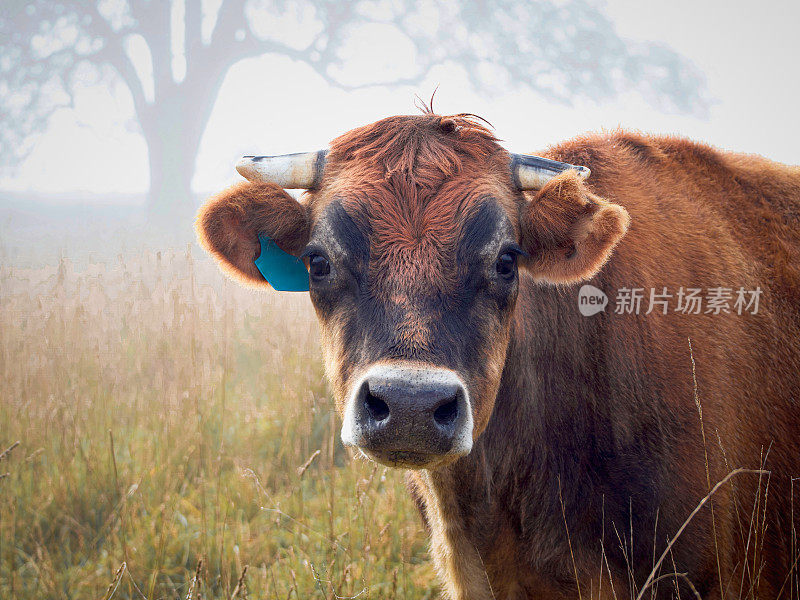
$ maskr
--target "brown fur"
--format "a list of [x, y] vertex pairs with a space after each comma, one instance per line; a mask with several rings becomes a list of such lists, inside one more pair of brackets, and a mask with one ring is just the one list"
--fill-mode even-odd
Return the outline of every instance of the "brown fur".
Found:
[[474, 119], [464, 116], [444, 117], [428, 114], [411, 120], [407, 117], [391, 117], [373, 125], [353, 130], [332, 141], [325, 181], [321, 190], [309, 198], [312, 214], [316, 217], [333, 198], [341, 198], [349, 211], [369, 221], [372, 267], [376, 280], [391, 276], [398, 281], [393, 290], [426, 283], [435, 287], [452, 286], [453, 282], [442, 278], [449, 273], [442, 263], [452, 258], [447, 252], [459, 238], [459, 226], [470, 209], [470, 204], [483, 193], [490, 194], [510, 184], [510, 175], [502, 169], [508, 162], [508, 154], [500, 147], [492, 134]]
[[[631, 597], [649, 574], [654, 559], [711, 486], [734, 467], [758, 467], [767, 453], [766, 467], [772, 471], [764, 527], [748, 530], [759, 479], [745, 475], [719, 490], [712, 503], [698, 514], [676, 544], [662, 572], [685, 572], [703, 597], [789, 597], [783, 584], [791, 564], [789, 523], [800, 516], [789, 504], [790, 477], [800, 475], [800, 411], [800, 170], [752, 156], [731, 154], [681, 139], [616, 132], [584, 136], [549, 149], [545, 156], [591, 168], [592, 176], [586, 183], [567, 172], [537, 192], [519, 193], [512, 187], [507, 155], [489, 132], [472, 118], [427, 116], [393, 117], [334, 139], [322, 187], [299, 204], [273, 186], [246, 184], [213, 199], [198, 219], [203, 244], [240, 277], [252, 280], [253, 236], [266, 231], [296, 254], [331, 204], [338, 202], [369, 239], [368, 264], [359, 266], [369, 289], [360, 290], [391, 323], [353, 320], [360, 314], [346, 287], [330, 307], [311, 289], [323, 326], [326, 363], [340, 409], [351, 382], [369, 361], [399, 358], [440, 364], [469, 337], [472, 371], [464, 373], [474, 396], [475, 441], [471, 454], [435, 471], [409, 472], [410, 489], [432, 534], [432, 552], [447, 595], [452, 598], [520, 598]], [[500, 204], [528, 258], [521, 263], [518, 286], [507, 308], [476, 311], [470, 321], [452, 309], [464, 279], [457, 260], [464, 224], [488, 198]], [[661, 313], [579, 315], [576, 294], [581, 282], [589, 282], [613, 297], [620, 288], [726, 287], [764, 290], [758, 314], [681, 314]], [[660, 583], [657, 596], [692, 595], [682, 579]]]

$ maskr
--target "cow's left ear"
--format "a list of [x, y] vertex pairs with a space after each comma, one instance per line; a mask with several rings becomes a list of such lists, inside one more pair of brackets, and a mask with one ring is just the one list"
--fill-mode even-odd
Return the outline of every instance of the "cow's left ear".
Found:
[[531, 256], [522, 263], [537, 279], [560, 284], [579, 282], [590, 278], [598, 272], [628, 228], [630, 217], [623, 207], [608, 202], [588, 191], [583, 182], [574, 171], [566, 171], [547, 183], [522, 209], [520, 223], [522, 246]]

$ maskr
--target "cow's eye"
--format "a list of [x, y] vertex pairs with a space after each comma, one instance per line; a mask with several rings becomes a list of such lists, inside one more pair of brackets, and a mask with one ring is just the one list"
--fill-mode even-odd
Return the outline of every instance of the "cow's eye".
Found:
[[512, 280], [516, 274], [516, 254], [505, 252], [497, 259], [496, 266], [496, 270], [499, 276], [507, 280]]
[[324, 257], [318, 254], [314, 254], [309, 257], [309, 272], [312, 279], [321, 279], [330, 274], [330, 262]]

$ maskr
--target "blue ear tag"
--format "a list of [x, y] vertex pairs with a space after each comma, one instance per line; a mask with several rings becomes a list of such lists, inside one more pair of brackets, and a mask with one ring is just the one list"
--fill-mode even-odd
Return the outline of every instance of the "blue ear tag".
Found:
[[259, 233], [259, 239], [261, 246], [260, 256], [253, 262], [269, 284], [277, 291], [309, 291], [309, 275], [304, 263], [299, 259], [279, 248], [271, 238]]

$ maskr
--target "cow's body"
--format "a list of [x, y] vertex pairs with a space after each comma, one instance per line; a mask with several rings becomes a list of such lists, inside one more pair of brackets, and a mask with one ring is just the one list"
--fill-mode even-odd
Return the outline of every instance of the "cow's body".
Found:
[[[714, 484], [735, 467], [759, 467], [763, 459], [772, 476], [766, 502], [766, 537], [762, 540], [764, 515], [753, 517], [759, 476], [745, 473], [714, 495], [714, 524], [710, 509], [698, 513], [659, 572], [687, 572], [702, 597], [719, 597], [719, 568], [727, 597], [775, 598], [788, 575], [791, 538], [790, 477], [800, 472], [800, 170], [750, 156], [726, 154], [682, 140], [619, 134], [583, 138], [552, 149], [547, 156], [591, 167], [590, 187], [596, 194], [626, 207], [632, 221], [613, 258], [591, 281], [612, 299], [620, 288], [657, 289], [728, 287], [763, 290], [758, 315], [674, 314], [674, 297], [669, 313], [643, 315], [650, 300], [645, 296], [640, 315], [600, 314], [585, 318], [577, 311], [578, 284], [560, 287], [539, 284], [523, 274], [503, 379], [490, 424], [469, 455], [438, 475], [410, 471], [410, 480], [432, 530], [434, 555], [454, 597], [519, 598], [550, 596], [577, 597], [576, 572], [582, 593], [611, 597], [610, 571], [617, 597], [629, 597], [628, 564], [633, 563], [636, 586], [643, 584], [668, 540]], [[674, 581], [661, 581], [661, 593], [674, 594]], [[702, 407], [704, 437], [695, 396]]]
[[[432, 554], [450, 598], [635, 597], [665, 547], [713, 485], [736, 467], [766, 468], [772, 475], [740, 474], [721, 487], [681, 534], [656, 574], [679, 573], [646, 590], [665, 597], [697, 593], [707, 598], [786, 598], [798, 579], [788, 574], [797, 555], [790, 479], [800, 471], [800, 170], [750, 156], [727, 154], [687, 141], [619, 133], [584, 137], [549, 150], [549, 158], [590, 167], [592, 175], [585, 184], [568, 171], [535, 192], [519, 192], [508, 171], [508, 156], [489, 132], [468, 118], [428, 116], [390, 118], [334, 139], [322, 182], [301, 205], [272, 183], [246, 184], [213, 198], [198, 219], [203, 244], [238, 278], [264, 284], [251, 262], [258, 254], [257, 234], [266, 233], [288, 252], [308, 257], [312, 297], [322, 324], [326, 369], [344, 421], [342, 439], [385, 464], [410, 467], [409, 485], [432, 535]], [[686, 314], [675, 311], [678, 290], [730, 288], [729, 312]], [[611, 301], [605, 312], [584, 317], [578, 309], [578, 290], [585, 282], [605, 291]], [[622, 288], [645, 290], [639, 314], [615, 314], [614, 301]], [[738, 289], [761, 292], [757, 314], [733, 307]], [[672, 294], [667, 315], [658, 305], [648, 314], [650, 290]]]

